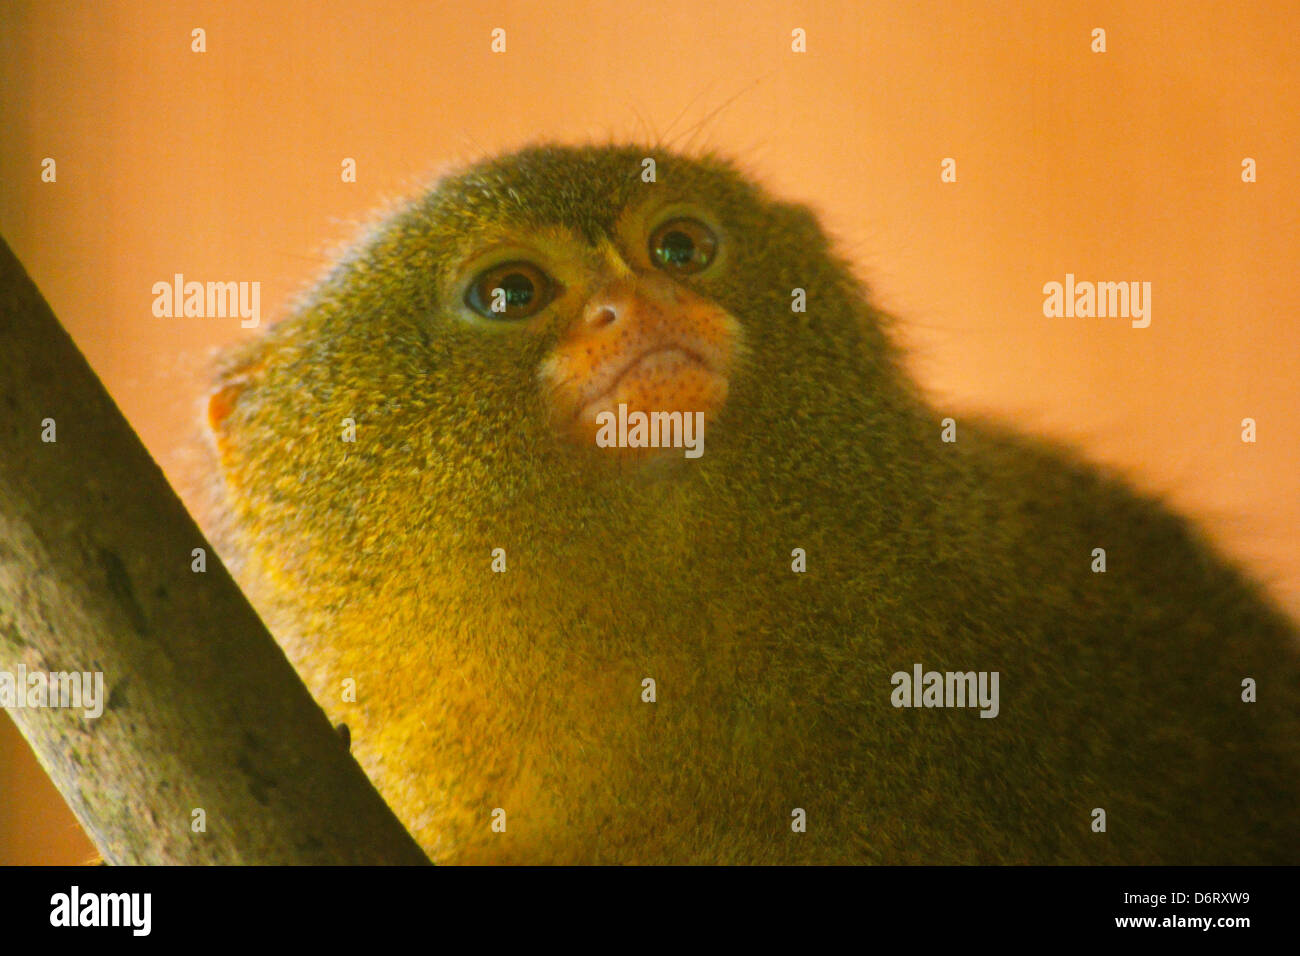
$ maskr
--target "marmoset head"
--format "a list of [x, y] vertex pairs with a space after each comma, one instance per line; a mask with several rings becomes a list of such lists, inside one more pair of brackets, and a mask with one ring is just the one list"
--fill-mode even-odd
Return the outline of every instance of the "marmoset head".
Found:
[[[401, 454], [418, 470], [443, 460], [458, 466], [448, 481], [507, 482], [520, 463], [549, 472], [558, 483], [608, 462], [619, 476], [635, 476], [687, 457], [683, 448], [608, 447], [597, 440], [602, 422], [615, 427], [619, 417], [653, 416], [651, 437], [686, 434], [702, 445], [690, 467], [706, 473], [737, 456], [758, 469], [773, 456], [809, 453], [796, 434], [816, 419], [846, 414], [861, 428], [893, 375], [890, 349], [851, 272], [833, 256], [815, 219], [804, 207], [773, 200], [726, 162], [712, 158], [691, 159], [628, 147], [538, 147], [485, 161], [447, 179], [379, 227], [331, 272], [296, 316], [261, 339], [232, 365], [209, 413], [228, 467], [239, 473], [260, 448], [293, 456], [299, 443], [338, 442], [343, 419], [380, 432], [369, 442], [333, 450], [392, 465]], [[305, 428], [291, 448], [259, 429]], [[267, 411], [267, 403], [293, 403], [296, 415], [289, 424]]]

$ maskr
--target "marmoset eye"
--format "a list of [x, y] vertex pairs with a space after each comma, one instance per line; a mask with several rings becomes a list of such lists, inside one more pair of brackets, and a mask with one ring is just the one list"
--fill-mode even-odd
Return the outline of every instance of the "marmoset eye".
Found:
[[489, 268], [475, 278], [466, 291], [465, 304], [486, 319], [517, 320], [534, 316], [554, 298], [555, 283], [538, 267], [525, 261], [514, 261]]
[[653, 232], [649, 241], [650, 258], [657, 267], [669, 273], [682, 274], [694, 274], [706, 268], [713, 260], [716, 254], [718, 241], [712, 230], [700, 221], [688, 218], [677, 218], [664, 223]]

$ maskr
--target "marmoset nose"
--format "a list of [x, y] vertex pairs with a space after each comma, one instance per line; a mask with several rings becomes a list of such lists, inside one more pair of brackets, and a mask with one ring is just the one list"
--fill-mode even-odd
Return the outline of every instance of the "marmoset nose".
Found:
[[588, 306], [584, 318], [587, 325], [594, 329], [602, 329], [620, 320], [618, 310], [612, 306], [600, 303], [594, 303]]

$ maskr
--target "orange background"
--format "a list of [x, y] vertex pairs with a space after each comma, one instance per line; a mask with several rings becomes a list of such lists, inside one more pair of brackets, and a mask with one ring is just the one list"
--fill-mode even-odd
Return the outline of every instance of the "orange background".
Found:
[[[1095, 3], [751, 2], [297, 2], [45, 3], [6, 2], [0, 36], [0, 229], [165, 470], [176, 482], [197, 427], [202, 367], [212, 346], [245, 336], [236, 319], [154, 319], [151, 285], [180, 271], [193, 280], [260, 280], [264, 323], [322, 268], [326, 254], [380, 203], [412, 191], [440, 166], [538, 139], [662, 139], [726, 150], [777, 193], [812, 204], [886, 307], [900, 314], [914, 369], [943, 408], [992, 410], [1027, 429], [1071, 439], [1203, 520], [1226, 550], [1253, 567], [1291, 611], [1300, 612], [1300, 449], [1295, 436], [1300, 227], [1297, 158], [1300, 126], [1295, 3]], [[0, 718], [0, 862], [80, 862], [92, 851], [9, 722]], [[1041, 287], [1069, 271], [1082, 279], [1151, 281], [1154, 320], [1144, 331], [1121, 319], [1044, 319]], [[1259, 421], [1259, 444], [1240, 442], [1240, 420]], [[940, 183], [939, 161], [957, 159], [958, 184]], [[1089, 52], [1091, 28], [1107, 29], [1108, 53]], [[1239, 181], [1244, 156], [1258, 160], [1258, 184]], [[339, 182], [342, 158], [356, 158], [359, 182]], [[507, 30], [507, 53], [489, 52], [491, 28]], [[40, 182], [41, 159], [57, 159], [58, 183]], [[808, 53], [790, 52], [792, 28], [807, 30]], [[207, 29], [207, 53], [190, 52], [192, 28]]]

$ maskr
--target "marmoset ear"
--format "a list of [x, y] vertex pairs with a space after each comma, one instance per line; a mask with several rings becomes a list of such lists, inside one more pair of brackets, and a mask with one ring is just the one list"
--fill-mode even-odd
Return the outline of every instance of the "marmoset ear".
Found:
[[207, 425], [218, 450], [223, 458], [228, 449], [228, 444], [232, 436], [232, 417], [238, 409], [243, 396], [253, 385], [264, 369], [266, 359], [261, 343], [257, 342], [250, 346], [238, 349], [233, 356], [227, 355], [216, 370], [214, 390], [208, 396], [206, 409]]
[[235, 409], [238, 399], [244, 388], [244, 384], [229, 384], [220, 388], [209, 396], [208, 405], [208, 424], [214, 435], [222, 437], [224, 422]]

